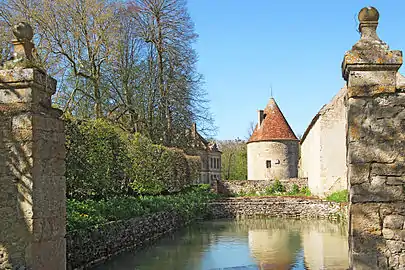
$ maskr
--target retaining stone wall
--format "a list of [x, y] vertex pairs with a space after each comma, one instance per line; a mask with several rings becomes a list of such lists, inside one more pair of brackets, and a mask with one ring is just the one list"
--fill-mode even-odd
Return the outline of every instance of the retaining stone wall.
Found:
[[295, 197], [243, 197], [239, 198], [229, 198], [216, 201], [210, 204], [210, 217], [215, 219], [224, 218], [247, 217], [260, 216], [276, 217], [299, 218], [326, 218], [334, 220], [346, 220], [347, 214], [347, 204], [331, 202], [321, 200]]
[[71, 232], [66, 236], [67, 248], [67, 269], [78, 269], [100, 263], [111, 257], [129, 249], [137, 249], [152, 242], [167, 233], [185, 225], [184, 219], [177, 212], [162, 212], [145, 217], [108, 223], [100, 226], [78, 231]]

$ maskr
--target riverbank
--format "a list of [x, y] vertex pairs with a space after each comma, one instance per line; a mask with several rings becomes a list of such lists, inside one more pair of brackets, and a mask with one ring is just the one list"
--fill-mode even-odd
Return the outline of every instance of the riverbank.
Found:
[[95, 201], [91, 200], [80, 201], [74, 200], [68, 200], [67, 219], [67, 269], [80, 269], [84, 267], [88, 267], [101, 262], [128, 249], [137, 249], [152, 242], [160, 236], [185, 225], [195, 220], [204, 218], [208, 212], [208, 202], [219, 197], [211, 192], [209, 185], [200, 185], [189, 189], [177, 194], [164, 196], [119, 197], [108, 200]]
[[143, 216], [129, 219], [114, 221], [68, 232], [67, 239], [67, 249], [68, 269], [82, 269], [102, 262], [126, 250], [138, 250], [146, 245], [152, 244], [162, 236], [199, 219], [209, 219], [265, 217], [276, 217], [300, 219], [328, 219], [341, 221], [346, 219], [347, 209], [347, 204], [330, 202], [312, 198], [296, 197], [247, 197], [218, 199], [211, 202], [202, 204], [203, 200], [208, 200], [212, 194], [208, 193], [204, 194], [199, 192], [193, 194], [194, 198], [200, 196], [198, 200], [184, 199], [164, 211], [147, 214]]

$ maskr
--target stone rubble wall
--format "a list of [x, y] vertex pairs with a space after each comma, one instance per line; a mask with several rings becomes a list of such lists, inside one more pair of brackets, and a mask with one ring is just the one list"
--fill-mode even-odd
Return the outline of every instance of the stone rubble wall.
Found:
[[[264, 192], [266, 188], [272, 186], [276, 180], [230, 180], [228, 181], [218, 181], [217, 185], [218, 193], [226, 195], [232, 195], [244, 193], [259, 192]], [[290, 178], [292, 179], [280, 180], [281, 184], [285, 187], [287, 191], [291, 190], [294, 184], [298, 185], [300, 189], [308, 186], [308, 180], [305, 178]]]
[[[361, 261], [370, 261], [381, 269], [405, 269], [405, 142], [405, 92], [371, 98], [349, 99], [349, 146], [348, 153], [350, 173], [351, 195], [352, 235], [353, 256]], [[378, 253], [370, 254], [370, 250], [378, 250]], [[362, 244], [358, 244], [360, 240]]]
[[347, 214], [347, 204], [331, 202], [321, 200], [296, 197], [242, 197], [240, 198], [229, 198], [220, 200], [210, 203], [210, 217], [216, 219], [225, 218], [249, 217], [260, 216], [275, 217], [298, 218], [313, 218], [337, 220], [346, 220]]
[[136, 250], [146, 245], [151, 243], [163, 235], [169, 232], [185, 225], [184, 219], [177, 212], [160, 212], [149, 216], [107, 223], [99, 226], [77, 231], [69, 232], [66, 237], [67, 249], [67, 269], [83, 269], [102, 262], [113, 256], [130, 249]]

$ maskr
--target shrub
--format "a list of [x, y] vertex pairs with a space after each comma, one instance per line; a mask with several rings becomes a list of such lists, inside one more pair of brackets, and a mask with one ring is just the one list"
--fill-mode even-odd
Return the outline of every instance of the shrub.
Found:
[[109, 198], [119, 195], [134, 193], [156, 195], [165, 192], [178, 191], [191, 184], [197, 177], [200, 168], [199, 157], [186, 157], [182, 150], [155, 145], [147, 138], [139, 134], [133, 134], [127, 133], [105, 120], [80, 121], [72, 119], [66, 119], [66, 145], [67, 149], [66, 166], [67, 194], [68, 198], [82, 199], [94, 199]]
[[194, 183], [198, 181], [200, 176], [201, 166], [201, 158], [198, 156], [194, 156], [186, 155], [188, 166], [190, 173], [190, 177], [191, 183]]
[[66, 161], [66, 171], [67, 193], [67, 197], [80, 199], [87, 198], [106, 198], [112, 195], [121, 193], [125, 186], [125, 179], [124, 170], [128, 161], [126, 148], [120, 137], [120, 131], [115, 127], [103, 120], [81, 121], [67, 119], [66, 124], [66, 146], [67, 150]]
[[281, 193], [286, 191], [285, 187], [284, 187], [280, 181], [281, 180], [276, 179], [274, 183], [273, 184], [273, 189], [275, 193]]
[[337, 191], [333, 193], [326, 197], [326, 200], [330, 201], [339, 202], [347, 202], [348, 200], [348, 190], [340, 190], [342, 191]]
[[267, 187], [265, 190], [265, 194], [268, 195], [272, 195], [278, 193], [282, 193], [286, 191], [285, 187], [284, 187], [280, 181], [281, 180], [276, 179], [272, 185]]

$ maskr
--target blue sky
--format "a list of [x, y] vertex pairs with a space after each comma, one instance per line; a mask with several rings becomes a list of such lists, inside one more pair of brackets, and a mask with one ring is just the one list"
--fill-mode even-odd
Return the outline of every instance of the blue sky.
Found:
[[313, 117], [324, 104], [328, 102], [344, 85], [340, 68], [344, 53], [360, 38], [357, 29], [357, 14], [362, 7], [372, 5], [380, 11], [379, 36], [394, 50], [405, 50], [405, 1], [401, 0], [394, 1], [384, 0], [377, 1], [347, 0], [331, 1], [327, 0], [321, 1], [231, 0], [188, 0], [188, 8], [199, 37], [195, 47], [199, 55], [198, 71], [204, 75], [206, 89], [218, 131], [216, 139], [246, 138], [249, 122], [257, 120], [257, 110], [265, 107], [270, 96], [270, 86], [272, 85], [274, 97], [296, 134], [302, 134]]

